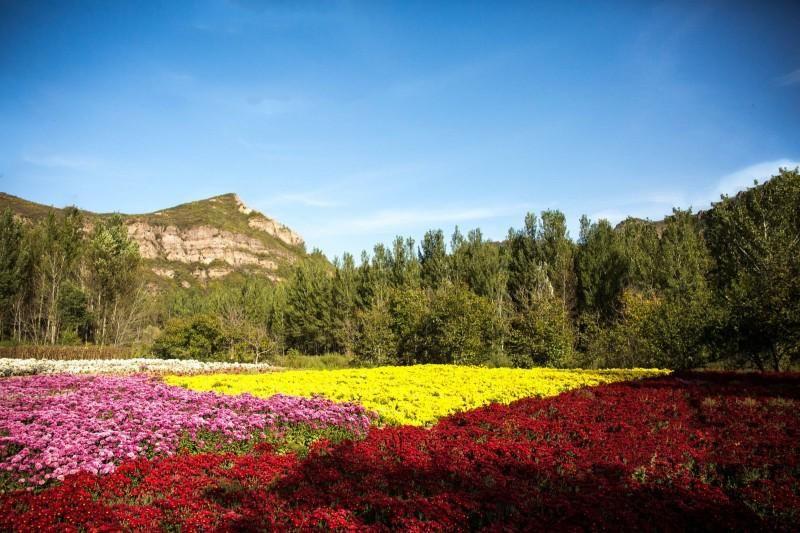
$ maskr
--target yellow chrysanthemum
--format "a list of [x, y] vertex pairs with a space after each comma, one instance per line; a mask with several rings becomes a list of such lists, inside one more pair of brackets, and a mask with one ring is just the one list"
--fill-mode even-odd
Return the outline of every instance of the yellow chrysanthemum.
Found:
[[647, 369], [601, 370], [514, 369], [502, 368], [494, 369], [449, 365], [418, 365], [401, 367], [391, 366], [366, 369], [320, 370], [296, 370], [258, 374], [224, 374], [189, 376], [166, 376], [165, 382], [198, 390], [211, 390], [228, 394], [250, 393], [256, 396], [267, 397], [278, 393], [305, 396], [321, 395], [335, 401], [356, 402], [378, 413], [385, 424], [429, 425], [446, 415], [494, 402], [506, 404], [523, 397], [555, 395], [574, 388], [666, 374], [665, 370]]

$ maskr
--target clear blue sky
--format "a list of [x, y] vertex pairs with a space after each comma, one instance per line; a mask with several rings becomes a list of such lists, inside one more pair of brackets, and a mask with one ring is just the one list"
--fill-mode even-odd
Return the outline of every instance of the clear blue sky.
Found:
[[558, 207], [568, 215], [573, 232], [581, 213], [616, 221], [627, 215], [660, 218], [674, 206], [702, 208], [712, 199], [800, 160], [800, 3], [765, 2], [579, 2], [524, 3], [498, 2], [328, 2], [314, 3], [237, 1], [165, 2], [45, 2], [0, 0], [0, 190], [54, 206], [73, 204], [95, 211], [144, 212], [225, 192], [237, 192], [248, 204], [290, 225], [330, 256], [359, 251], [399, 234], [420, 238], [426, 228], [481, 227], [490, 238], [502, 238], [509, 226], [520, 227], [525, 211]]

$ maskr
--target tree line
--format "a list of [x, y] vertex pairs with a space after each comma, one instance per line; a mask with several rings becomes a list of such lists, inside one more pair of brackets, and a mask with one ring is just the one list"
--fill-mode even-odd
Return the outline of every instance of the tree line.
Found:
[[140, 258], [136, 244], [128, 238], [127, 229], [121, 217], [117, 215], [98, 221], [87, 221], [79, 210], [70, 206], [58, 214], [51, 213], [38, 223], [32, 224], [21, 222], [7, 209], [0, 216], [0, 338], [20, 343], [49, 344], [73, 344], [81, 342], [94, 342], [98, 344], [122, 344], [131, 340], [144, 315], [145, 289], [141, 276]]
[[[53, 217], [28, 229], [5, 213], [0, 224], [0, 300], [3, 304], [2, 335], [35, 342], [55, 342], [70, 338], [103, 343], [143, 340], [155, 356], [257, 360], [292, 351], [310, 354], [345, 353], [364, 364], [446, 363], [554, 367], [650, 367], [693, 368], [715, 363], [777, 370], [798, 363], [800, 349], [800, 174], [785, 169], [767, 182], [720, 201], [701, 214], [678, 209], [659, 223], [630, 218], [615, 227], [606, 220], [581, 219], [577, 241], [569, 237], [564, 215], [555, 209], [525, 216], [522, 228], [512, 229], [501, 243], [486, 239], [478, 228], [464, 234], [457, 228], [448, 240], [442, 230], [429, 230], [420, 242], [398, 236], [390, 246], [379, 244], [358, 259], [347, 253], [331, 262], [316, 251], [294, 265], [288, 280], [277, 285], [258, 277], [140, 297], [138, 259], [118, 217], [102, 223], [80, 238], [79, 212], [65, 211], [62, 222]], [[142, 299], [149, 298], [148, 312], [140, 313]]]

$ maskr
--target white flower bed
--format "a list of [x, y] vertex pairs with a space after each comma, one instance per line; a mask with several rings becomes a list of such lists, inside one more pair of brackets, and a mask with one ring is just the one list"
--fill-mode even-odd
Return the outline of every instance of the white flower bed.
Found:
[[268, 364], [231, 363], [219, 362], [204, 362], [193, 360], [135, 358], [131, 359], [85, 360], [60, 360], [0, 358], [0, 377], [40, 374], [129, 374], [145, 372], [152, 373], [198, 374], [205, 373], [248, 372], [268, 371], [275, 368]]

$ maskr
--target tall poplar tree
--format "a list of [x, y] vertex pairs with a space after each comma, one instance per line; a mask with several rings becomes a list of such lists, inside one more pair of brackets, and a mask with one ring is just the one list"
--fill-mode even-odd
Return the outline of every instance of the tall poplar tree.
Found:
[[420, 273], [422, 286], [428, 289], [437, 289], [448, 277], [448, 260], [443, 230], [430, 230], [426, 232], [420, 246], [419, 259], [421, 271]]

